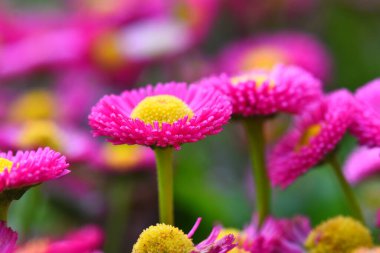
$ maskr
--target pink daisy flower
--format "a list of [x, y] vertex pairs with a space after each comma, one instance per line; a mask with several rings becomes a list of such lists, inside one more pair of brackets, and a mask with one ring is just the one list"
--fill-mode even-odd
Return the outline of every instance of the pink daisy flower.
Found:
[[179, 150], [181, 144], [199, 141], [209, 135], [217, 134], [222, 130], [222, 126], [227, 123], [230, 118], [231, 112], [231, 106], [227, 98], [220, 93], [203, 87], [191, 85], [189, 87], [184, 83], [173, 83], [159, 84], [155, 87], [149, 86], [135, 90], [123, 92], [121, 95], [111, 95], [103, 97], [93, 108], [89, 118], [89, 122], [95, 136], [106, 136], [111, 143], [118, 144], [136, 144], [157, 147], [174, 147]]
[[356, 136], [361, 144], [371, 147], [380, 146], [380, 79], [375, 79], [367, 84], [356, 91], [355, 96], [358, 102], [358, 110], [355, 116], [354, 121], [350, 129], [352, 134]]
[[349, 156], [344, 165], [345, 178], [352, 184], [356, 184], [376, 174], [380, 173], [380, 148], [375, 148], [359, 147], [352, 152]]
[[102, 245], [104, 240], [103, 233], [99, 228], [95, 226], [90, 225], [68, 234], [61, 239], [43, 238], [36, 239], [28, 242], [24, 245], [18, 247], [15, 253], [33, 253], [37, 252], [42, 253], [48, 253], [52, 252], [57, 253], [93, 253], [98, 252]]
[[318, 163], [330, 152], [334, 149], [346, 132], [352, 122], [355, 109], [355, 104], [352, 96], [347, 90], [340, 90], [325, 97], [318, 102], [310, 106], [295, 122], [295, 126], [275, 147], [269, 156], [268, 163], [269, 161], [270, 176], [273, 183], [282, 187], [286, 187], [296, 179]]
[[208, 238], [198, 244], [194, 245], [191, 238], [197, 229], [202, 219], [198, 218], [195, 224], [189, 233], [187, 235], [181, 230], [173, 226], [164, 224], [158, 224], [154, 226], [151, 226], [142, 232], [139, 237], [133, 248], [132, 253], [149, 252], [179, 252], [202, 253], [227, 253], [237, 245], [233, 243], [235, 239], [231, 233], [221, 238], [219, 236], [222, 230], [221, 226], [214, 227]]
[[40, 148], [34, 151], [19, 151], [15, 153], [10, 151], [6, 153], [0, 153], [0, 191], [10, 190], [18, 188], [29, 187], [43, 182], [49, 180], [55, 179], [67, 174], [71, 171], [67, 170], [68, 164], [65, 157], [49, 148]]
[[18, 237], [16, 232], [7, 227], [5, 222], [1, 221], [0, 224], [0, 252], [3, 253], [14, 253], [14, 251], [17, 240]]
[[280, 63], [290, 65], [296, 65], [303, 68], [319, 78], [326, 80], [330, 74], [331, 68], [331, 62], [330, 57], [322, 44], [317, 39], [310, 35], [296, 32], [279, 32], [271, 34], [265, 34], [235, 43], [225, 49], [222, 53], [219, 59], [221, 71], [225, 71], [234, 74], [244, 71], [248, 71], [259, 68], [264, 69], [270, 69], [275, 65]]
[[304, 253], [305, 251], [303, 245], [305, 240], [311, 229], [311, 227], [308, 219], [304, 217], [299, 216], [291, 219], [276, 219], [272, 217], [267, 218], [260, 229], [259, 229], [257, 217], [253, 218], [252, 222], [242, 231], [235, 230], [237, 244], [239, 245], [235, 248], [236, 252], [263, 253], [275, 253], [279, 252], [284, 253]]
[[270, 70], [256, 70], [232, 77], [224, 74], [220, 76], [216, 77], [207, 78], [200, 81], [200, 85], [212, 86], [226, 94], [230, 98], [233, 108], [233, 114], [245, 117], [257, 115], [270, 115], [278, 112], [295, 113], [300, 112], [305, 105], [318, 98], [322, 95], [321, 88], [321, 82], [305, 71], [295, 66], [289, 66], [277, 65]]

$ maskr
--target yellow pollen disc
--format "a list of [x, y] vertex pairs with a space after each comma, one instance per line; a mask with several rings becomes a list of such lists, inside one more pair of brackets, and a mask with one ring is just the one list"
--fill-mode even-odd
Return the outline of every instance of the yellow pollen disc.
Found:
[[60, 131], [56, 124], [50, 121], [45, 121], [32, 121], [25, 123], [18, 138], [18, 143], [21, 147], [25, 149], [36, 148], [42, 146], [48, 146], [56, 150], [60, 150], [61, 146], [59, 138], [60, 138]]
[[13, 162], [9, 160], [4, 158], [0, 158], [0, 173], [3, 173], [6, 169], [9, 173], [11, 171], [13, 164]]
[[47, 239], [36, 239], [30, 241], [23, 246], [20, 247], [16, 249], [15, 253], [46, 253], [48, 249], [49, 244], [49, 240]]
[[27, 93], [22, 96], [11, 105], [10, 112], [10, 118], [14, 121], [19, 122], [23, 122], [29, 120], [44, 119], [53, 118], [57, 114], [55, 110], [56, 106], [53, 94], [43, 90], [35, 90]]
[[272, 89], [275, 87], [275, 82], [266, 74], [262, 73], [258, 73], [250, 72], [252, 73], [248, 73], [241, 75], [236, 76], [231, 78], [231, 81], [232, 85], [236, 86], [240, 83], [251, 81], [255, 82], [257, 88], [261, 87], [264, 83], [268, 82], [269, 88]]
[[241, 238], [242, 239], [241, 235], [241, 231], [238, 230], [233, 228], [224, 228], [219, 234], [217, 239], [219, 240], [228, 235], [231, 234], [235, 237], [235, 239], [234, 243], [236, 243], [239, 245], [231, 250], [227, 252], [229, 253], [250, 253], [244, 250], [239, 248], [240, 244], [241, 246], [242, 244]]
[[269, 70], [277, 64], [280, 63], [287, 63], [286, 57], [285, 56], [282, 51], [275, 48], [267, 47], [261, 47], [263, 48], [258, 48], [248, 53], [244, 58], [242, 62], [242, 70], [245, 71], [249, 71], [253, 69], [264, 69]]
[[147, 229], [142, 232], [139, 237], [137, 241], [133, 247], [132, 253], [160, 253], [158, 252], [167, 253], [189, 253], [194, 249], [194, 245], [191, 239], [189, 239], [185, 233], [177, 228], [170, 225], [162, 224], [158, 224], [154, 226], [151, 226]]
[[105, 68], [110, 69], [116, 69], [120, 67], [125, 61], [121, 50], [118, 45], [118, 39], [115, 33], [110, 32], [102, 35], [96, 40], [93, 46], [92, 51], [92, 55], [95, 61], [100, 65]]
[[304, 132], [295, 148], [296, 151], [298, 151], [303, 147], [308, 145], [312, 139], [318, 135], [321, 131], [322, 128], [320, 124], [313, 124]]
[[154, 96], [147, 97], [140, 102], [133, 110], [131, 114], [131, 118], [135, 119], [139, 119], [148, 124], [152, 124], [155, 122], [164, 123], [168, 123], [170, 124], [175, 122], [186, 117], [187, 116], [190, 120], [194, 114], [192, 110], [180, 99], [174, 96], [168, 95], [158, 95]]
[[106, 143], [103, 148], [104, 158], [108, 167], [121, 171], [130, 169], [138, 165], [138, 163], [142, 160], [144, 152], [143, 147], [136, 145], [114, 145], [110, 143]]
[[354, 250], [361, 247], [373, 247], [372, 239], [369, 230], [365, 227], [359, 222], [351, 218], [339, 216], [340, 217], [333, 218], [321, 224], [311, 231], [307, 238], [305, 242], [305, 246], [308, 250], [309, 253], [325, 253], [329, 252], [340, 253], [350, 253]]

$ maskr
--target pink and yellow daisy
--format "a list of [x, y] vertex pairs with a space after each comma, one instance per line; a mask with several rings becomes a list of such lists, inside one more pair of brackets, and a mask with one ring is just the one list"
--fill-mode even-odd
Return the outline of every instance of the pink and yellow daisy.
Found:
[[67, 170], [68, 164], [65, 157], [59, 153], [47, 147], [45, 148], [40, 148], [36, 150], [28, 151], [18, 151], [14, 153], [10, 151], [6, 153], [0, 153], [0, 191], [6, 191], [19, 188], [30, 187], [42, 183], [42, 182], [58, 178], [67, 174], [71, 171]]
[[221, 76], [208, 78], [201, 80], [200, 84], [208, 86], [212, 86], [222, 91], [230, 98], [233, 108], [233, 115], [246, 117], [250, 116], [267, 115], [271, 115], [279, 112], [292, 113], [298, 113], [309, 103], [314, 100], [319, 98], [322, 94], [321, 87], [321, 82], [310, 74], [299, 67], [293, 66], [276, 65], [269, 70], [255, 70], [234, 76], [230, 76], [223, 74]]
[[231, 107], [229, 101], [221, 94], [205, 88], [192, 85], [187, 87], [185, 83], [173, 83], [159, 84], [155, 87], [149, 86], [135, 90], [123, 92], [121, 95], [111, 95], [103, 97], [93, 108], [89, 118], [89, 122], [95, 136], [106, 136], [111, 143], [118, 144], [136, 144], [154, 147], [172, 147], [179, 149], [182, 144], [186, 143], [195, 142], [203, 139], [207, 136], [217, 134], [222, 130], [222, 126], [227, 123], [230, 118], [231, 112]]
[[214, 227], [208, 238], [198, 244], [194, 245], [194, 244], [191, 238], [199, 226], [201, 219], [199, 218], [190, 232], [186, 234], [181, 230], [174, 226], [163, 224], [158, 224], [154, 226], [151, 226], [142, 232], [139, 237], [133, 248], [132, 253], [164, 252], [179, 252], [202, 253], [227, 253], [237, 245], [234, 243], [235, 237], [231, 234], [226, 235], [221, 238], [218, 237], [223, 227], [218, 226]]
[[354, 121], [350, 129], [352, 134], [356, 136], [361, 144], [370, 147], [380, 147], [380, 79], [375, 79], [357, 90], [355, 96], [358, 102], [358, 109], [355, 115]]
[[326, 80], [330, 74], [331, 68], [331, 61], [326, 49], [317, 39], [310, 35], [296, 32], [279, 32], [277, 33], [260, 35], [256, 37], [233, 43], [223, 51], [220, 57], [220, 69], [229, 73], [234, 74], [244, 71], [250, 71], [254, 69], [270, 69], [277, 64], [296, 65], [308, 71], [317, 77]]
[[155, 87], [149, 86], [135, 90], [123, 92], [120, 96], [112, 95], [103, 97], [93, 108], [89, 118], [89, 122], [95, 136], [106, 136], [108, 140], [114, 144], [144, 145], [152, 147], [155, 151], [159, 194], [160, 222], [174, 224], [173, 207], [173, 148], [178, 150], [182, 144], [199, 141], [210, 135], [218, 134], [230, 118], [232, 110], [230, 102], [223, 94], [212, 89], [194, 85], [188, 86], [184, 83], [173, 83], [159, 84]]
[[321, 161], [329, 153], [334, 149], [346, 132], [353, 120], [352, 116], [355, 111], [355, 105], [354, 100], [351, 94], [344, 90], [340, 90], [329, 95], [309, 107], [301, 116], [297, 118], [294, 128], [277, 144], [269, 156], [269, 161], [270, 175], [273, 183], [282, 187], [286, 187], [299, 177]]

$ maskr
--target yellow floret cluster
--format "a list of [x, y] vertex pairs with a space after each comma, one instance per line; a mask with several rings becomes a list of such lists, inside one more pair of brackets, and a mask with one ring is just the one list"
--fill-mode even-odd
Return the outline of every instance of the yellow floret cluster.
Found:
[[305, 245], [309, 253], [352, 253], [352, 251], [360, 247], [372, 247], [372, 239], [369, 230], [365, 227], [359, 222], [353, 219], [348, 217], [339, 216], [323, 223], [318, 226], [309, 234], [307, 239]]
[[166, 253], [189, 253], [194, 249], [194, 245], [191, 239], [189, 239], [185, 233], [179, 229], [173, 226], [164, 224], [158, 224], [154, 226], [151, 226], [147, 229], [142, 232], [139, 237], [133, 248], [132, 253], [159, 253], [157, 252]]
[[142, 121], [147, 124], [152, 124], [155, 122], [164, 123], [168, 123], [170, 124], [175, 122], [186, 117], [187, 116], [190, 120], [194, 115], [193, 111], [180, 99], [174, 96], [168, 95], [159, 95], [147, 97], [140, 102], [134, 109], [131, 114], [131, 118], [143, 120]]

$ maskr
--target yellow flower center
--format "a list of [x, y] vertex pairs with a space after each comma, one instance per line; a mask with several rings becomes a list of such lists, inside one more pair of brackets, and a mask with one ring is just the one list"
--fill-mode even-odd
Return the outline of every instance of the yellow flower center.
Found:
[[4, 158], [0, 158], [0, 173], [3, 173], [6, 169], [9, 173], [10, 172], [13, 165], [13, 162], [9, 160]]
[[324, 253], [328, 252], [341, 253], [350, 253], [354, 250], [360, 247], [371, 247], [373, 243], [369, 230], [365, 227], [359, 222], [351, 218], [339, 216], [340, 217], [333, 218], [321, 224], [311, 231], [306, 240], [305, 245], [309, 253]]
[[246, 82], [251, 81], [255, 82], [257, 88], [261, 87], [264, 83], [268, 83], [270, 89], [273, 89], [275, 86], [275, 82], [266, 74], [262, 73], [258, 73], [250, 72], [252, 73], [248, 73], [236, 76], [231, 78], [231, 81], [232, 85], [237, 86], [238, 84]]
[[98, 64], [107, 69], [116, 69], [120, 67], [125, 61], [121, 50], [118, 45], [118, 39], [115, 33], [108, 32], [102, 35], [96, 40], [93, 46], [92, 51], [92, 55], [94, 59]]
[[263, 69], [267, 70], [271, 69], [275, 65], [279, 63], [287, 63], [286, 57], [285, 56], [282, 52], [282, 51], [275, 48], [269, 47], [263, 47], [251, 51], [245, 56], [242, 62], [242, 71], [249, 71], [253, 69]]
[[187, 116], [190, 120], [194, 114], [192, 110], [180, 99], [174, 96], [168, 95], [159, 95], [147, 97], [140, 102], [133, 110], [131, 114], [131, 118], [135, 119], [139, 119], [148, 124], [153, 124], [154, 122], [165, 123], [173, 123], [177, 121], [186, 117]]
[[56, 124], [50, 121], [30, 121], [25, 124], [18, 138], [18, 143], [20, 147], [26, 149], [35, 148], [43, 146], [48, 146], [56, 150], [59, 150], [61, 146], [59, 139], [60, 135], [60, 131]]
[[29, 120], [53, 118], [57, 114], [55, 110], [56, 106], [55, 105], [54, 96], [50, 93], [46, 91], [42, 90], [35, 90], [25, 94], [18, 99], [12, 106], [11, 104], [10, 113], [10, 117], [13, 121], [22, 122]]
[[137, 166], [143, 157], [144, 152], [143, 147], [136, 145], [114, 145], [110, 143], [106, 143], [103, 148], [103, 152], [104, 156], [107, 166], [120, 171], [129, 169]]
[[312, 139], [318, 135], [321, 131], [322, 128], [320, 124], [313, 124], [304, 132], [295, 148], [296, 151], [298, 151], [302, 148], [308, 145]]
[[147, 229], [142, 232], [139, 237], [137, 241], [133, 247], [132, 253], [160, 253], [158, 252], [167, 253], [189, 253], [194, 249], [194, 245], [191, 239], [189, 239], [185, 233], [177, 228], [170, 225], [162, 224], [158, 224], [154, 226], [151, 226]]

